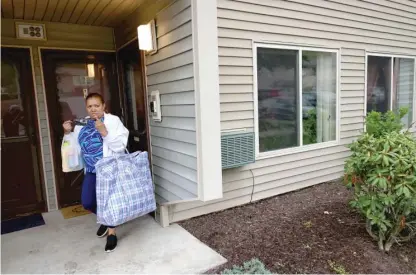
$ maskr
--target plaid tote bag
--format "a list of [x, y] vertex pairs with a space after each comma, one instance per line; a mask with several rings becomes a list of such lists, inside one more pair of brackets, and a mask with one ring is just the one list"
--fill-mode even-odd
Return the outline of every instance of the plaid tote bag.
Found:
[[110, 226], [116, 226], [125, 223], [138, 217], [150, 213], [156, 209], [156, 205], [153, 185], [150, 170], [147, 152], [135, 152], [130, 154], [106, 157], [97, 162], [96, 167], [96, 172], [97, 178], [96, 182], [97, 210], [97, 223]]

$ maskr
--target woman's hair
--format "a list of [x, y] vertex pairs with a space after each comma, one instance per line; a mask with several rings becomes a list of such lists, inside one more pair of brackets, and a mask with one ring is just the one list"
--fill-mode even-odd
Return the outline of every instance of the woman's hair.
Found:
[[97, 93], [90, 93], [85, 99], [85, 101], [87, 101], [91, 98], [95, 98], [100, 100], [102, 104], [106, 104], [105, 103], [104, 99], [101, 94]]

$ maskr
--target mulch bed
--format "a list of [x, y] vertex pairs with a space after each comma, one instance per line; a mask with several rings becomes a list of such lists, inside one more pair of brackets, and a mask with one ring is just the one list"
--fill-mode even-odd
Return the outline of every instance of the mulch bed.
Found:
[[353, 193], [338, 182], [322, 184], [298, 191], [278, 196], [243, 206], [191, 219], [179, 224], [200, 240], [225, 257], [229, 262], [206, 273], [219, 273], [225, 269], [242, 263], [256, 257], [265, 264], [268, 269], [274, 273], [337, 273], [334, 269], [330, 267], [329, 261], [344, 268], [347, 273], [385, 273], [416, 274], [416, 241], [399, 246], [395, 243], [389, 255], [378, 250], [377, 243], [370, 238], [365, 229], [363, 219], [347, 205]]

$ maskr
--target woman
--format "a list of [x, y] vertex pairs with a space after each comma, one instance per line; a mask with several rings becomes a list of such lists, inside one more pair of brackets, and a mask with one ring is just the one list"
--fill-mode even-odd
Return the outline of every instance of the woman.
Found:
[[[111, 156], [117, 154], [124, 154], [126, 148], [129, 132], [124, 126], [118, 117], [104, 112], [105, 106], [103, 97], [97, 93], [91, 93], [86, 98], [86, 108], [89, 115], [86, 126], [75, 126], [73, 132], [71, 132], [73, 127], [72, 121], [65, 121], [63, 124], [65, 134], [64, 139], [68, 139], [70, 135], [74, 135], [79, 143], [85, 165], [85, 174], [82, 186], [82, 191], [81, 200], [84, 208], [96, 214], [97, 203], [96, 196], [96, 175], [95, 164], [104, 157]], [[105, 248], [106, 253], [114, 251], [117, 245], [117, 239], [115, 226], [109, 225], [101, 225], [97, 232], [97, 237], [103, 237], [107, 235], [107, 242]]]

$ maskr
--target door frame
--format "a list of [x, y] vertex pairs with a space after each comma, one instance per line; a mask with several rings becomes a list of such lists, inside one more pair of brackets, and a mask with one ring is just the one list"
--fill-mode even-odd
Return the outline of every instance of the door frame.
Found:
[[[152, 150], [151, 141], [150, 125], [151, 121], [149, 114], [149, 106], [148, 99], [149, 101], [148, 92], [147, 76], [146, 69], [146, 56], [145, 51], [138, 49], [140, 58], [140, 65], [142, 73], [141, 77], [142, 81], [142, 88], [144, 95], [145, 113], [146, 125], [147, 147], [149, 166], [152, 178], [153, 180]], [[122, 69], [122, 65], [119, 59], [119, 51], [135, 43], [138, 47], [138, 37], [135, 38], [124, 44], [120, 47], [116, 49], [116, 57], [117, 71], [119, 92], [120, 104], [122, 104], [122, 113], [123, 117], [128, 115], [127, 112], [127, 102], [126, 97], [124, 93], [124, 74]], [[149, 213], [154, 218], [156, 218], [156, 211]]]
[[[142, 81], [142, 89], [144, 93], [145, 114], [146, 122], [147, 149], [150, 169], [152, 170], [152, 155], [151, 151], [152, 149], [151, 144], [150, 123], [148, 97], [148, 90], [146, 70], [146, 56], [144, 51], [138, 49], [140, 58], [140, 65], [142, 73], [141, 77]], [[126, 112], [127, 108], [127, 102], [126, 97], [124, 93], [124, 76], [121, 63], [119, 59], [119, 51], [120, 51], [134, 43], [138, 44], [138, 38], [136, 38], [123, 45], [116, 50], [117, 73], [118, 77], [118, 81], [120, 104], [122, 104], [122, 114], [123, 118], [128, 115]]]
[[[114, 55], [113, 73], [117, 75], [117, 70], [116, 55], [115, 51], [80, 49], [68, 49], [44, 47], [38, 47], [39, 53], [39, 60], [41, 67], [43, 87], [45, 92], [44, 94], [46, 101], [48, 123], [50, 134], [50, 147], [52, 159], [52, 164], [53, 168], [56, 204], [58, 209], [62, 208], [60, 189], [60, 173], [63, 173], [60, 168], [60, 161], [58, 164], [58, 155], [61, 153], [56, 151], [59, 134], [58, 129], [59, 125], [52, 120], [58, 116], [57, 108], [49, 108], [50, 104], [54, 104], [56, 101], [56, 95], [51, 91], [52, 87], [47, 86], [48, 81], [46, 81], [45, 76], [49, 74], [45, 71], [49, 68], [45, 65], [48, 57], [45, 57], [45, 51], [49, 57], [49, 59], [52, 55], [54, 60], [59, 59], [70, 62], [71, 61], [83, 61], [87, 60], [89, 55], [94, 55], [94, 61], [100, 62], [101, 61], [108, 62], [110, 55]], [[115, 95], [114, 102], [110, 105], [115, 108], [116, 113], [112, 112], [114, 114], [120, 116], [121, 111], [119, 89], [112, 86], [118, 86], [118, 81], [110, 82], [110, 91], [112, 98], [112, 103]], [[112, 88], [117, 92], [111, 92]]]
[[[40, 118], [38, 114], [39, 110], [39, 100], [37, 92], [36, 85], [35, 67], [33, 55], [33, 46], [17, 45], [3, 45], [2, 43], [1, 48], [20, 49], [27, 49], [29, 53], [28, 67], [30, 67], [31, 81], [27, 82], [30, 90], [30, 99], [35, 101], [35, 104], [32, 104], [33, 108], [29, 112], [31, 117], [30, 122], [34, 122], [33, 129], [35, 136], [35, 146], [34, 151], [32, 150], [32, 158], [35, 166], [33, 170], [38, 171], [38, 177], [35, 181], [36, 187], [36, 195], [39, 200], [40, 197], [40, 211], [44, 212], [49, 210], [49, 198], [48, 189], [46, 183], [46, 175], [44, 155], [43, 140], [41, 134], [41, 125]], [[33, 154], [35, 152], [35, 157]]]

